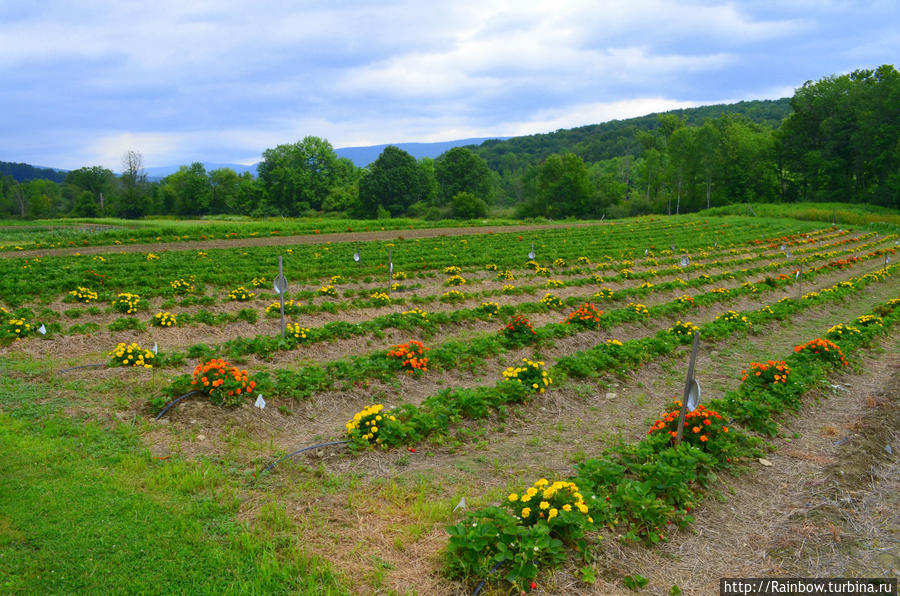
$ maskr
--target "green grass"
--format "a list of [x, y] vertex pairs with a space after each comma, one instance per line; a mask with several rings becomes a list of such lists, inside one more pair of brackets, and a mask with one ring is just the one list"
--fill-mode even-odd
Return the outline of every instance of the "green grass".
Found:
[[750, 208], [757, 217], [788, 217], [799, 220], [831, 223], [835, 218], [837, 226], [859, 225], [896, 232], [900, 224], [900, 211], [893, 209], [868, 204], [824, 203], [800, 202], [802, 203], [741, 203], [708, 209], [700, 212], [700, 216], [750, 215]]
[[46, 397], [41, 386], [5, 376], [0, 391], [0, 542], [0, 592], [15, 594], [99, 593], [262, 594], [294, 593], [311, 594], [342, 594], [347, 592], [327, 564], [305, 555], [299, 542], [284, 529], [284, 523], [268, 523], [265, 515], [252, 527], [236, 520], [242, 486], [251, 480], [245, 472], [216, 461], [154, 460], [139, 442], [135, 431], [128, 423], [105, 428], [93, 422], [73, 419], [40, 409], [21, 407], [25, 402], [36, 403]]

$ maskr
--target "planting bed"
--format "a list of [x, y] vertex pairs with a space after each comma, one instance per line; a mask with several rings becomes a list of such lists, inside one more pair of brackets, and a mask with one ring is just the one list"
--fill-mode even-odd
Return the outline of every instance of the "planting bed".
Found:
[[[78, 451], [98, 436], [125, 437], [82, 453], [92, 476], [117, 478], [117, 489], [169, 507], [177, 500], [216, 513], [197, 533], [225, 545], [213, 558], [244, 552], [253, 565], [223, 575], [233, 591], [469, 594], [485, 579], [481, 593], [629, 593], [647, 582], [646, 593], [711, 594], [720, 576], [896, 574], [896, 550], [869, 552], [859, 567], [848, 564], [874, 540], [891, 539], [876, 526], [891, 511], [884, 502], [893, 459], [862, 461], [864, 428], [876, 428], [879, 440], [900, 449], [886, 420], [894, 419], [900, 295], [895, 235], [783, 219], [679, 217], [511, 230], [404, 231], [381, 238], [342, 236], [182, 245], [174, 243], [123, 252], [117, 236], [77, 253], [8, 253], [0, 262], [0, 376], [0, 445], [9, 453], [53, 427], [52, 441], [74, 440]], [[0, 578], [13, 591], [92, 591], [104, 581], [64, 555], [58, 582], [43, 579], [51, 563], [27, 553], [51, 545], [23, 510], [4, 503], [31, 494], [7, 482], [0, 492], [0, 567], [19, 570]], [[693, 329], [702, 336], [695, 374], [702, 386], [702, 405], [718, 413], [686, 428], [687, 445], [672, 448], [662, 415], [682, 392]], [[176, 569], [160, 581], [169, 591], [221, 591], [220, 587]], [[285, 340], [272, 285], [280, 255], [288, 283]], [[801, 477], [810, 502], [833, 507], [811, 521], [820, 508], [793, 504], [791, 475]], [[843, 461], [876, 483], [850, 485], [834, 475]], [[734, 558], [697, 573], [704, 552], [730, 553]], [[845, 493], [880, 510], [846, 512], [838, 498]], [[771, 504], [758, 505], [759, 486], [775, 485]], [[303, 446], [350, 441], [284, 458]], [[118, 566], [113, 549], [97, 555], [106, 566]], [[166, 403], [198, 389], [157, 419]], [[843, 546], [826, 551], [825, 529]], [[798, 545], [791, 532], [809, 532], [810, 543]], [[125, 526], [140, 533], [146, 521], [137, 517]], [[125, 578], [123, 586], [137, 592], [146, 584]], [[17, 470], [34, 469], [36, 463], [20, 457]], [[727, 541], [731, 534], [750, 545], [743, 550]]]

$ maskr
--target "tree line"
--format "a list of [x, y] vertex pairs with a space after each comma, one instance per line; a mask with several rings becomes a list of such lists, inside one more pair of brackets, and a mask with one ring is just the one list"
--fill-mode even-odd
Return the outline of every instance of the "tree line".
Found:
[[338, 214], [366, 218], [405, 216], [429, 218], [477, 218], [491, 212], [524, 217], [611, 217], [652, 213], [682, 213], [737, 202], [837, 201], [867, 203], [900, 208], [900, 74], [892, 65], [804, 83], [789, 101], [740, 102], [725, 111], [712, 106], [590, 126], [451, 149], [436, 159], [418, 159], [394, 146], [388, 146], [375, 161], [363, 169], [336, 154], [328, 140], [311, 136], [264, 151], [257, 177], [225, 168], [207, 171], [200, 162], [185, 166], [159, 181], [149, 181], [143, 171], [140, 154], [132, 151], [124, 157], [121, 175], [96, 165], [71, 171], [58, 183], [43, 178], [19, 182], [10, 175], [0, 175], [0, 216], [27, 217], [175, 215], [185, 217], [225, 214], [258, 216]]

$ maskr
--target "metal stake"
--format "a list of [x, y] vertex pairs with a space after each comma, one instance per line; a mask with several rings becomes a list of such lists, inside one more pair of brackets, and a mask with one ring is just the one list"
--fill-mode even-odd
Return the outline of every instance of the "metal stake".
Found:
[[679, 445], [682, 439], [684, 422], [686, 413], [688, 400], [692, 385], [696, 359], [698, 354], [700, 330], [694, 332], [694, 336], [684, 392], [683, 396], [681, 409], [679, 414], [677, 434], [675, 440], [675, 447]]

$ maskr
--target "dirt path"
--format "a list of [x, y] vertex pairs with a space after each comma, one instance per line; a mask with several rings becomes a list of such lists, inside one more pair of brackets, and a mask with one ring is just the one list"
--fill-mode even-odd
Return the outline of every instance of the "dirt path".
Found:
[[150, 243], [76, 247], [0, 252], [0, 258], [42, 257], [79, 254], [86, 255], [163, 251], [203, 250], [214, 248], [229, 248], [286, 245], [300, 245], [382, 240], [390, 240], [502, 233], [517, 233], [540, 230], [579, 227], [597, 227], [610, 224], [590, 223], [568, 223], [564, 224], [545, 224], [423, 229], [349, 232], [320, 234], [244, 238], [229, 240], [205, 240], [162, 243], [158, 242]]

